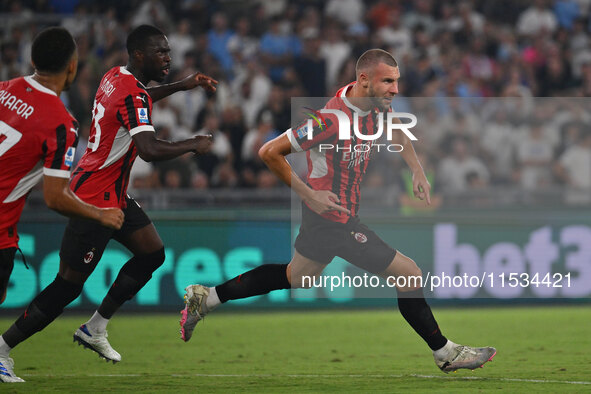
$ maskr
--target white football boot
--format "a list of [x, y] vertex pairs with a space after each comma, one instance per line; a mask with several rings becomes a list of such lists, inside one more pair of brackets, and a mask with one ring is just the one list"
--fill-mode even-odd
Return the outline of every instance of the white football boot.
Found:
[[95, 351], [102, 358], [108, 362], [112, 361], [114, 365], [117, 362], [121, 361], [121, 355], [111, 347], [107, 339], [108, 335], [106, 330], [102, 333], [95, 333], [90, 330], [89, 329], [86, 324], [82, 324], [76, 331], [73, 336], [74, 341], [88, 349]]
[[0, 356], [0, 381], [6, 383], [15, 383], [26, 382], [23, 379], [16, 376], [13, 371], [14, 361], [9, 357]]
[[439, 358], [434, 356], [436, 365], [444, 372], [447, 373], [455, 371], [459, 369], [469, 369], [473, 370], [477, 368], [482, 368], [485, 363], [492, 360], [497, 353], [495, 348], [491, 347], [475, 348], [468, 346], [453, 344], [453, 347], [449, 353], [449, 356], [444, 358]]
[[209, 311], [206, 306], [206, 301], [209, 294], [209, 288], [198, 284], [185, 287], [186, 292], [184, 296], [185, 307], [183, 311], [181, 311], [181, 317], [180, 321], [181, 329], [180, 328], [181, 339], [186, 342], [190, 340], [194, 329], [197, 323], [202, 320]]

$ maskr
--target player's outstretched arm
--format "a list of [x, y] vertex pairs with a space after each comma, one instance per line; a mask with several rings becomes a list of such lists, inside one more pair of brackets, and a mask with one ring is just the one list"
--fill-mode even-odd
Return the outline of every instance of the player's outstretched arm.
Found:
[[66, 216], [73, 217], [81, 217], [98, 221], [104, 226], [116, 229], [120, 229], [124, 220], [124, 213], [118, 208], [99, 208], [93, 205], [88, 204], [79, 199], [69, 188], [69, 178], [64, 178], [44, 175], [43, 188], [44, 198], [48, 207]]
[[[414, 196], [422, 200], [426, 200], [427, 204], [431, 205], [430, 190], [431, 186], [426, 177], [411, 140], [403, 133], [394, 133], [390, 142], [402, 145], [403, 149], [401, 153], [402, 157], [409, 167], [412, 173], [413, 189]], [[398, 123], [401, 121], [397, 119]]]
[[263, 145], [259, 151], [259, 155], [270, 170], [286, 184], [291, 187], [310, 208], [319, 214], [334, 210], [349, 214], [351, 212], [338, 204], [339, 202], [337, 195], [328, 190], [314, 190], [305, 184], [293, 170], [287, 161], [286, 156], [291, 153], [291, 145], [286, 133], [285, 133]]
[[218, 81], [206, 75], [197, 72], [179, 81], [169, 84], [165, 84], [146, 88], [147, 91], [151, 97], [153, 102], [155, 102], [172, 94], [179, 91], [191, 90], [192, 89], [200, 86], [210, 92], [215, 92]]
[[197, 154], [202, 154], [207, 153], [210, 149], [212, 144], [213, 138], [211, 134], [194, 136], [193, 138], [181, 141], [174, 142], [158, 139], [153, 132], [139, 132], [132, 137], [138, 151], [139, 156], [144, 160], [150, 162], [171, 159], [182, 155], [189, 152]]

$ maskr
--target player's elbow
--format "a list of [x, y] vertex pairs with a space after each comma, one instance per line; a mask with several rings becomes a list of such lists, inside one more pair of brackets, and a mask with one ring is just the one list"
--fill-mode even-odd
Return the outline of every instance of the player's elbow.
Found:
[[56, 193], [44, 193], [44, 199], [47, 206], [47, 207], [51, 209], [59, 212], [61, 210], [62, 206], [63, 198], [61, 198], [60, 194]]
[[143, 160], [147, 162], [151, 162], [156, 160], [157, 158], [157, 153], [152, 149], [147, 148], [149, 149], [138, 149], [138, 156]]
[[273, 156], [277, 154], [276, 150], [271, 143], [271, 141], [270, 141], [266, 143], [259, 149], [258, 154], [262, 161], [266, 163], [270, 162], [271, 161]]

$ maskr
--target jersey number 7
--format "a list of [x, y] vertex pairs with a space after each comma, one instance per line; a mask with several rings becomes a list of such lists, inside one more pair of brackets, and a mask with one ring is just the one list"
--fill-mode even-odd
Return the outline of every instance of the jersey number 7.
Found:
[[22, 133], [0, 120], [0, 156], [7, 152], [10, 148], [17, 144], [22, 137]]

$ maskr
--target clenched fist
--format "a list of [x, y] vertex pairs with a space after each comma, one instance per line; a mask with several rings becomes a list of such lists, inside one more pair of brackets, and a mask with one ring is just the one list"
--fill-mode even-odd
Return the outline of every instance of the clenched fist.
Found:
[[100, 208], [100, 216], [99, 220], [102, 225], [111, 228], [118, 230], [120, 229], [124, 221], [124, 214], [121, 209], [117, 208]]
[[211, 148], [213, 141], [213, 137], [210, 133], [206, 135], [199, 135], [194, 137], [195, 148], [193, 150], [194, 153], [199, 154], [203, 154], [208, 152]]

